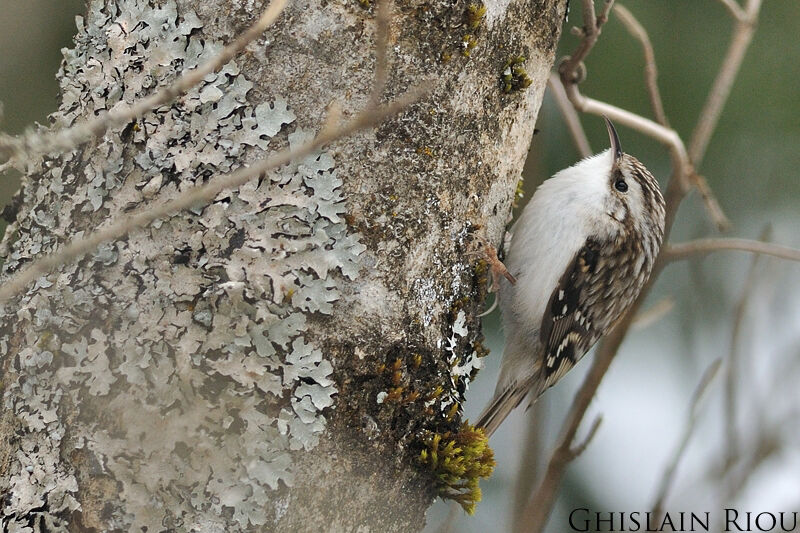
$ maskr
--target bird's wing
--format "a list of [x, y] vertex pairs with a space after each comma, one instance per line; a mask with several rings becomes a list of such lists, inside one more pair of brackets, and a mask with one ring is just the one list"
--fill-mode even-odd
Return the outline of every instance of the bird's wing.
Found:
[[604, 325], [598, 324], [595, 318], [598, 300], [603, 291], [604, 276], [599, 271], [598, 262], [602, 262], [601, 255], [602, 243], [589, 240], [576, 254], [561, 277], [546, 306], [541, 325], [540, 338], [543, 346], [542, 385], [537, 395], [554, 384], [578, 361], [603, 333]]

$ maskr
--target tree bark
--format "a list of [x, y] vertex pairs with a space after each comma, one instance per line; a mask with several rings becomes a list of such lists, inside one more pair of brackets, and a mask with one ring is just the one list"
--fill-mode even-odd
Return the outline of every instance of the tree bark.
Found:
[[[219, 196], [211, 203], [160, 221], [40, 279], [21, 296], [0, 306], [3, 412], [0, 422], [0, 517], [5, 531], [46, 531], [417, 531], [437, 491], [434, 474], [418, 461], [425, 436], [457, 429], [462, 394], [481, 362], [479, 311], [485, 278], [469, 243], [476, 233], [498, 243], [508, 218], [564, 17], [564, 0], [487, 0], [485, 15], [464, 1], [417, 3], [403, 0], [394, 5], [390, 31], [388, 100], [423, 82], [433, 88], [425, 99], [371, 131], [340, 140], [314, 155]], [[309, 137], [319, 130], [329, 103], [340, 102], [346, 120], [367, 104], [374, 74], [374, 7], [367, 1], [298, 0], [247, 52], [183, 97], [80, 149], [30, 164], [3, 242], [5, 278], [38, 257], [132, 210], [169, 199], [188, 188]], [[56, 129], [140, 98], [216, 53], [259, 15], [263, 3], [226, 0], [93, 0], [59, 72], [61, 106], [52, 118]]]

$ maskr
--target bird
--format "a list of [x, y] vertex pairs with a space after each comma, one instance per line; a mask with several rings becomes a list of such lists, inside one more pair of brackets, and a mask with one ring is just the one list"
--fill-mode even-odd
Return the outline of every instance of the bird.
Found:
[[493, 397], [475, 424], [489, 437], [513, 410], [528, 396], [531, 403], [566, 374], [601, 337], [607, 333], [632, 304], [649, 278], [664, 236], [665, 202], [656, 179], [638, 159], [622, 150], [616, 129], [607, 117], [603, 117], [608, 131], [610, 148], [557, 173], [540, 185], [512, 228], [510, 245], [502, 264], [493, 249], [490, 259], [495, 277], [494, 285], [499, 285], [498, 298], [506, 340], [499, 377]]

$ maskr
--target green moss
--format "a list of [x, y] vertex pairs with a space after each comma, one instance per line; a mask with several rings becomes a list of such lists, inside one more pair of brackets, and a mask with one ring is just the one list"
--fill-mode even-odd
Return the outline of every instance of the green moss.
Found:
[[450, 307], [450, 311], [451, 321], [455, 320], [458, 314], [458, 312], [463, 310], [471, 303], [472, 299], [468, 294], [454, 301]]
[[419, 461], [435, 474], [437, 487], [440, 497], [457, 501], [468, 514], [473, 514], [477, 503], [481, 500], [480, 479], [487, 478], [492, 474], [495, 464], [494, 456], [483, 429], [472, 426], [464, 421], [457, 432], [429, 433], [423, 440], [424, 447], [419, 456]]
[[490, 354], [490, 350], [483, 344], [482, 339], [476, 340], [473, 344], [473, 348], [477, 357], [482, 358]]
[[462, 54], [466, 57], [470, 57], [471, 52], [473, 48], [477, 45], [477, 39], [474, 35], [470, 34], [463, 35], [461, 46], [462, 44]]
[[522, 65], [527, 59], [523, 56], [518, 56], [508, 60], [503, 67], [501, 75], [501, 85], [503, 92], [510, 93], [526, 89], [531, 85], [532, 81], [526, 72]]
[[476, 284], [480, 287], [485, 287], [488, 280], [488, 263], [484, 259], [480, 259], [476, 262], [474, 271], [476, 280]]
[[518, 206], [518, 201], [524, 197], [524, 180], [520, 179], [517, 183], [514, 195], [512, 202], [512, 207], [515, 208]]
[[487, 10], [486, 6], [480, 3], [470, 3], [467, 9], [465, 16], [467, 22], [467, 26], [472, 30], [476, 30], [480, 26], [484, 16], [485, 16]]

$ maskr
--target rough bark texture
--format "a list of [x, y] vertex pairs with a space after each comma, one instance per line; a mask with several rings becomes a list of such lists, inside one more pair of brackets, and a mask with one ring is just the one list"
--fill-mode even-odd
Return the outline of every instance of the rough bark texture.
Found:
[[[391, 74], [385, 97], [390, 98], [421, 82], [435, 87], [430, 97], [372, 131], [338, 142], [319, 153], [219, 197], [212, 203], [155, 223], [41, 279], [22, 296], [0, 307], [3, 415], [0, 421], [0, 521], [10, 531], [192, 531], [415, 531], [437, 492], [432, 474], [417, 462], [424, 435], [456, 428], [463, 391], [481, 362], [480, 332], [475, 313], [483, 294], [475, 256], [467, 256], [471, 234], [478, 232], [497, 243], [506, 224], [559, 35], [565, 7], [563, 0], [490, 0], [484, 17], [470, 15], [468, 2], [400, 2], [394, 6], [389, 53]], [[177, 102], [74, 152], [31, 164], [19, 198], [19, 210], [4, 240], [3, 276], [122, 213], [173, 197], [190, 186], [314, 135], [330, 102], [340, 101], [349, 117], [366, 104], [374, 69], [374, 13], [367, 1], [293, 1], [276, 25], [246, 53]], [[92, 0], [60, 72], [61, 105], [53, 120], [56, 128], [139, 98], [210, 56], [257, 17], [264, 5], [260, 1]], [[518, 55], [533, 83], [525, 90], [504, 92], [500, 77]]]

